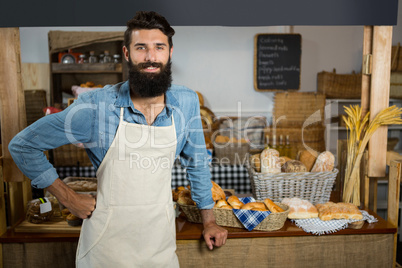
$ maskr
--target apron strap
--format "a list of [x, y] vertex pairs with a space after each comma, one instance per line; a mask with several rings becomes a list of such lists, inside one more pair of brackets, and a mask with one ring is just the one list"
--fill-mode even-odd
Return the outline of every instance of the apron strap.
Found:
[[121, 107], [120, 112], [120, 124], [123, 123], [124, 107]]

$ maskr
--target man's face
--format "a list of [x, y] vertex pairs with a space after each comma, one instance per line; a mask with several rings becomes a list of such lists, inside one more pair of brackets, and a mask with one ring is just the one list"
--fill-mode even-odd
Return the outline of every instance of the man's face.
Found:
[[168, 37], [159, 30], [155, 29], [150, 30], [133, 30], [129, 49], [123, 46], [123, 51], [126, 59], [129, 63], [130, 70], [129, 79], [131, 90], [142, 97], [154, 97], [165, 93], [171, 82], [170, 58], [172, 54], [173, 48], [169, 48]]

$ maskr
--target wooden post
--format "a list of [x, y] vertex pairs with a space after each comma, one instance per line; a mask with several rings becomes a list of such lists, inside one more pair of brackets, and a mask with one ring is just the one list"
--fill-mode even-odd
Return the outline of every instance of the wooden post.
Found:
[[[389, 105], [390, 73], [390, 65], [392, 42], [392, 26], [374, 26], [373, 35], [373, 45], [372, 68], [371, 82], [370, 103], [370, 122], [378, 113]], [[372, 136], [369, 142], [369, 164], [368, 177], [384, 177], [386, 168], [387, 135], [388, 130], [386, 126], [379, 128]]]
[[8, 150], [8, 145], [12, 138], [26, 126], [26, 118], [24, 94], [22, 87], [21, 74], [20, 51], [20, 37], [19, 28], [0, 28], [0, 100], [2, 104], [1, 107], [1, 125], [2, 151], [4, 167], [3, 171], [4, 181], [9, 182], [9, 181], [20, 182], [24, 182], [24, 177], [22, 173], [14, 163]]
[[[6, 214], [5, 200], [4, 195], [4, 191], [3, 174], [2, 169], [3, 171], [2, 165], [3, 167], [2, 157], [0, 157], [0, 236], [4, 234], [5, 233], [7, 229]], [[3, 265], [2, 244], [0, 242], [0, 268], [4, 267], [3, 266]]]
[[[370, 74], [366, 74], [363, 70], [362, 75], [362, 81], [361, 98], [362, 118], [366, 115], [369, 110], [370, 102], [370, 83], [371, 78]], [[365, 57], [370, 57], [366, 55], [372, 55], [373, 30], [373, 26], [364, 26], [363, 47], [363, 59], [364, 61]]]
[[[390, 166], [388, 186], [388, 205], [387, 220], [392, 224], [398, 227], [399, 202], [400, 192], [401, 175], [402, 161], [398, 160], [399, 161], [391, 161]], [[394, 235], [394, 240], [393, 263], [393, 267], [397, 266], [396, 265], [397, 243], [397, 231]]]

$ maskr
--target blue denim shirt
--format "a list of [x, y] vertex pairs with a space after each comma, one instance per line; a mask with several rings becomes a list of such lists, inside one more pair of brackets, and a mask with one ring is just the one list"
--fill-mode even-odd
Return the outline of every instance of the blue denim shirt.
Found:
[[[83, 143], [90, 159], [97, 171], [114, 138], [119, 124], [120, 107], [124, 107], [124, 120], [130, 123], [147, 124], [145, 116], [135, 108], [131, 100], [128, 81], [113, 85], [108, 85], [103, 88], [80, 94], [77, 100], [64, 111], [46, 116], [33, 123], [14, 137], [9, 145], [9, 150], [16, 164], [25, 175], [32, 180], [32, 186], [38, 188], [45, 188], [51, 185], [58, 177], [56, 170], [47, 159], [43, 152], [69, 143]], [[212, 208], [214, 204], [211, 192], [212, 185], [201, 121], [198, 97], [195, 92], [183, 86], [172, 85], [170, 89], [166, 92], [165, 107], [155, 120], [152, 126], [170, 126], [174, 117], [177, 139], [176, 157], [180, 156], [180, 161], [187, 171], [187, 175], [192, 191], [192, 197], [199, 208], [204, 209]]]

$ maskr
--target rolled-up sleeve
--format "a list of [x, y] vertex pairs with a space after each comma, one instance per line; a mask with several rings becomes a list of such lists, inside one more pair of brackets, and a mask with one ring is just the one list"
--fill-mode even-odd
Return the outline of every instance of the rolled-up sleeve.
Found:
[[187, 132], [186, 142], [180, 155], [181, 164], [187, 169], [187, 177], [190, 183], [191, 188], [192, 198], [196, 203], [198, 208], [203, 209], [212, 209], [215, 203], [212, 198], [212, 194], [211, 190], [212, 186], [211, 180], [211, 176], [203, 131], [200, 114], [199, 102], [196, 93], [194, 93], [194, 98], [192, 98], [192, 103], [191, 107], [195, 108], [191, 111], [189, 119], [186, 125]]
[[9, 144], [8, 148], [13, 159], [18, 167], [28, 178], [32, 180], [31, 185], [36, 188], [45, 188], [51, 185], [58, 177], [56, 170], [43, 152], [66, 144], [83, 142], [82, 143], [90, 142], [93, 125], [93, 114], [84, 102], [80, 98], [65, 110], [61, 112], [43, 117], [32, 124], [23, 130], [14, 137]]

